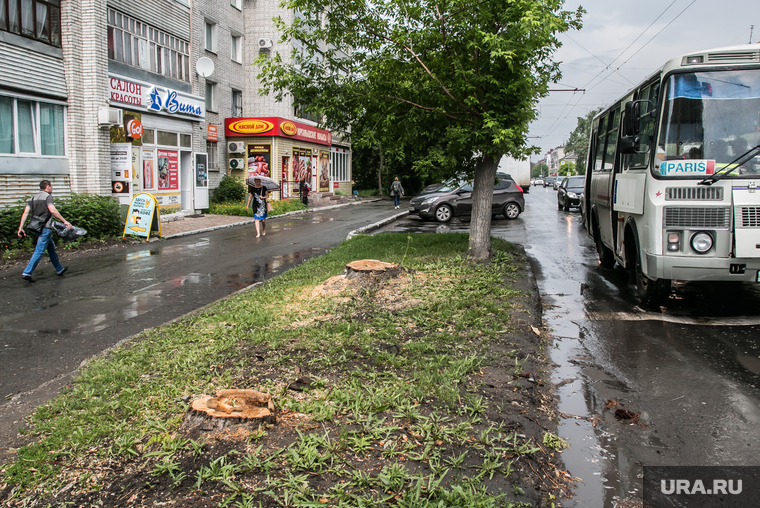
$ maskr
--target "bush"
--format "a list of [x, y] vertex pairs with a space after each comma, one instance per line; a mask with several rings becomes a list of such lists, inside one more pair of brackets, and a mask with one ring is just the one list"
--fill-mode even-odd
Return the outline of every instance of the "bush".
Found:
[[219, 186], [215, 189], [210, 203], [224, 203], [237, 202], [245, 199], [246, 195], [246, 187], [241, 180], [226, 175], [221, 179]]
[[363, 197], [367, 197], [378, 196], [379, 194], [379, 190], [377, 189], [368, 189], [366, 190], [358, 190], [358, 195]]
[[[89, 232], [86, 238], [101, 238], [121, 235], [123, 224], [120, 218], [120, 210], [119, 205], [112, 197], [83, 194], [73, 194], [69, 197], [57, 198], [54, 201], [56, 208], [65, 219], [74, 225], [85, 229]], [[32, 243], [18, 239], [16, 233], [26, 202], [20, 200], [17, 204], [0, 210], [0, 240], [4, 248], [27, 248]]]
[[[207, 213], [220, 215], [243, 216], [253, 217], [253, 210], [250, 206], [246, 212], [245, 201], [240, 202], [220, 203], [222, 204], [211, 203]], [[300, 201], [296, 199], [286, 199], [284, 200], [270, 201], [273, 206], [273, 211], [268, 213], [269, 217], [283, 214], [288, 212], [300, 210], [305, 210], [309, 208]]]
[[337, 189], [335, 190], [334, 190], [333, 194], [337, 196], [347, 196], [349, 192]]

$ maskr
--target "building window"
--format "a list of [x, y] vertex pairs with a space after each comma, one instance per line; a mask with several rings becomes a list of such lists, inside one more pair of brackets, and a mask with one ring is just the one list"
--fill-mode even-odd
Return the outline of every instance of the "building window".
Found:
[[208, 167], [209, 171], [219, 171], [218, 142], [212, 142], [206, 141], [206, 151], [208, 155]]
[[211, 82], [206, 79], [205, 92], [205, 103], [206, 111], [212, 112], [216, 112], [216, 83]]
[[157, 133], [157, 138], [156, 140], [158, 145], [168, 146], [172, 146], [174, 147], [178, 146], [177, 137], [177, 132], [172, 132], [162, 131], [158, 130]]
[[216, 36], [217, 28], [217, 24], [206, 20], [205, 25], [205, 50], [212, 52], [216, 52]]
[[231, 60], [235, 62], [242, 63], [242, 36], [231, 35]]
[[232, 92], [231, 113], [231, 117], [242, 117], [243, 112], [242, 99], [243, 99], [241, 91], [235, 90], [233, 88]]
[[242, 10], [242, 0], [231, 0], [231, 5], [237, 9], [240, 10]]
[[65, 108], [61, 105], [38, 102], [6, 96], [0, 96], [0, 154], [5, 154], [55, 156], [65, 156], [64, 134], [65, 130]]
[[346, 182], [350, 181], [349, 168], [349, 159], [350, 153], [348, 150], [340, 148], [331, 148], [331, 179], [336, 182]]
[[60, 0], [0, 0], [0, 31], [6, 31], [37, 40], [57, 47], [61, 47], [60, 10]]
[[302, 107], [298, 106], [294, 106], [294, 114], [296, 118], [308, 120], [317, 123], [321, 121], [321, 119], [319, 115], [309, 112], [305, 111]]
[[[189, 43], [120, 13], [109, 9], [108, 14], [108, 58], [115, 61], [168, 77], [186, 82], [190, 82], [189, 63]], [[4, 1], [9, 0], [0, 0], [0, 5]]]

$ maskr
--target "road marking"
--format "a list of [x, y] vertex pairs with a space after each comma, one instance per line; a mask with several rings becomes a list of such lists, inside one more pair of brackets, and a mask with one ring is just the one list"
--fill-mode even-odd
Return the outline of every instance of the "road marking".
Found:
[[678, 316], [665, 314], [651, 313], [638, 313], [610, 312], [604, 313], [590, 312], [585, 315], [590, 321], [657, 321], [688, 325], [727, 326], [741, 326], [756, 325], [760, 324], [760, 316], [713, 317], [700, 317]]

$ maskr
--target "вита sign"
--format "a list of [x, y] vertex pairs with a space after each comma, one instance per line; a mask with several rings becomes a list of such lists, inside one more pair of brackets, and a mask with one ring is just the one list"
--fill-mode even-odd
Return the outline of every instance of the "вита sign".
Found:
[[162, 94], [155, 85], [151, 90], [148, 96], [148, 102], [147, 109], [159, 112], [163, 110], [169, 113], [174, 114], [178, 113], [202, 117], [205, 116], [202, 105], [194, 103], [197, 101], [190, 100], [180, 97], [176, 91], [167, 88]]

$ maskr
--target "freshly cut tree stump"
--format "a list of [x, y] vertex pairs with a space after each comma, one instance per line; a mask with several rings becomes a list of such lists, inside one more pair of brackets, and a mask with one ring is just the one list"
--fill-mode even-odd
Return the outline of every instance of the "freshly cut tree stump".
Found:
[[406, 271], [403, 267], [397, 264], [384, 262], [378, 260], [366, 259], [364, 260], [359, 260], [346, 264], [345, 278], [351, 279], [369, 275], [385, 275], [391, 277], [399, 275], [401, 272]]
[[270, 395], [253, 390], [232, 389], [218, 391], [215, 397], [207, 396], [193, 401], [182, 425], [182, 430], [188, 430], [196, 427], [208, 431], [221, 429], [235, 425], [248, 424], [253, 427], [263, 423], [276, 423], [276, 418], [274, 414], [274, 406]]

